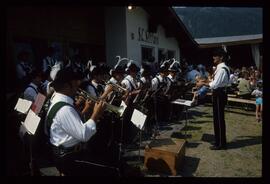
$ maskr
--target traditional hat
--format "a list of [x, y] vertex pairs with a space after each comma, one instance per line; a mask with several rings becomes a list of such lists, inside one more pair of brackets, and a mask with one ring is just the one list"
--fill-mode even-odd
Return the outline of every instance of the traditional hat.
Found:
[[139, 72], [140, 70], [140, 68], [135, 61], [131, 60], [129, 60], [129, 63], [128, 61], [127, 66], [125, 70], [127, 72], [132, 71]]
[[130, 60], [127, 58], [122, 58], [122, 60], [120, 56], [116, 56], [117, 60], [117, 62], [113, 69], [111, 69], [109, 73], [111, 74], [109, 75], [112, 75], [116, 73], [124, 73], [125, 71], [123, 63], [125, 63]]
[[56, 75], [58, 72], [59, 71], [60, 71], [62, 67], [61, 68], [61, 63], [57, 63], [53, 66], [52, 67], [52, 68], [50, 72], [50, 76], [52, 80], [54, 80], [56, 76]]
[[146, 64], [142, 64], [142, 66], [140, 72], [142, 76], [149, 75], [151, 74], [151, 69], [150, 65]]
[[180, 63], [174, 59], [173, 60], [173, 61], [171, 65], [169, 66], [168, 71], [176, 72], [180, 72]]
[[56, 74], [54, 79], [51, 84], [51, 86], [54, 86], [60, 84], [67, 83], [73, 80], [82, 80], [83, 78], [83, 74], [78, 72], [73, 71], [71, 67], [67, 67], [69, 68], [66, 68], [59, 70]]
[[223, 48], [219, 48], [215, 50], [214, 50], [212, 55], [215, 56], [224, 57], [225, 58], [227, 54]]
[[163, 72], [168, 71], [168, 70], [170, 66], [170, 60], [166, 60], [160, 65], [159, 72]]

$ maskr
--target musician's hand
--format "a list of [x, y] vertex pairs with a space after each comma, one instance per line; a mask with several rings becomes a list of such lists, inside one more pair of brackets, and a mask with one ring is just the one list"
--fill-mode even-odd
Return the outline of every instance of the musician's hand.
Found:
[[93, 112], [91, 116], [91, 119], [96, 122], [97, 122], [97, 121], [103, 113], [106, 107], [106, 105], [104, 101], [99, 101], [97, 102], [96, 102], [94, 107]]
[[137, 95], [141, 90], [139, 89], [140, 90], [135, 90], [129, 93], [129, 96]]
[[122, 99], [123, 100], [127, 99], [127, 98], [129, 95], [129, 91], [127, 91], [123, 94]]
[[204, 85], [208, 85], [209, 84], [202, 80], [199, 80], [197, 84], [195, 85], [199, 87], [200, 87]]
[[113, 91], [113, 86], [110, 84], [109, 84], [106, 90], [107, 93], [109, 93]]
[[85, 100], [82, 96], [77, 96], [75, 99], [74, 105], [77, 107], [80, 107], [82, 105], [84, 105], [82, 104], [86, 101]]
[[84, 108], [90, 109], [88, 108], [94, 107], [95, 102], [89, 99], [88, 98], [85, 102], [85, 104]]
[[107, 88], [106, 86], [106, 89], [103, 93], [99, 98], [101, 100], [106, 100], [106, 99], [108, 96], [113, 90], [113, 86], [109, 84]]
[[95, 103], [89, 99], [85, 101], [84, 106], [80, 113], [82, 114], [80, 115], [88, 115], [88, 114], [90, 111], [90, 109], [93, 109]]

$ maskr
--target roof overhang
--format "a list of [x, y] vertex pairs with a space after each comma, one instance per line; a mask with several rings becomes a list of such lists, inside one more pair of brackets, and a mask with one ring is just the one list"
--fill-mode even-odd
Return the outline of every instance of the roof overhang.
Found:
[[142, 7], [147, 13], [155, 19], [158, 20], [158, 23], [165, 27], [167, 37], [174, 37], [176, 38], [178, 42], [180, 47], [185, 48], [199, 48], [199, 46], [195, 40], [193, 38], [185, 26], [176, 13], [172, 7], [159, 6], [155, 7], [151, 6], [146, 6]]
[[255, 35], [245, 35], [237, 36], [221, 37], [205, 38], [195, 39], [195, 40], [199, 45], [200, 48], [209, 48], [218, 47], [222, 45], [230, 46], [237, 45], [256, 44], [262, 43], [263, 41], [263, 35], [261, 34], [257, 34]]

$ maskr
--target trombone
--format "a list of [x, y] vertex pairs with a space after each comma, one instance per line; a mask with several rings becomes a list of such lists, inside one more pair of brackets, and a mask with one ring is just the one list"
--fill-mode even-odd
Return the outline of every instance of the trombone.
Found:
[[[122, 117], [123, 113], [124, 113], [125, 107], [123, 106], [118, 107], [113, 105], [106, 102], [105, 103], [107, 112], [108, 111], [113, 112], [117, 114], [118, 116]], [[87, 92], [79, 88], [77, 92], [77, 94], [81, 96], [86, 99], [90, 99], [92, 101], [97, 102], [99, 99], [91, 95]]]

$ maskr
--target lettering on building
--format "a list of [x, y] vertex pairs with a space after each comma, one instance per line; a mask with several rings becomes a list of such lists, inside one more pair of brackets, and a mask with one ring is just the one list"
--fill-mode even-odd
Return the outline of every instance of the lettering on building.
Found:
[[138, 41], [139, 41], [155, 44], [159, 44], [159, 40], [157, 35], [153, 33], [149, 32], [143, 28], [139, 27], [138, 30]]

